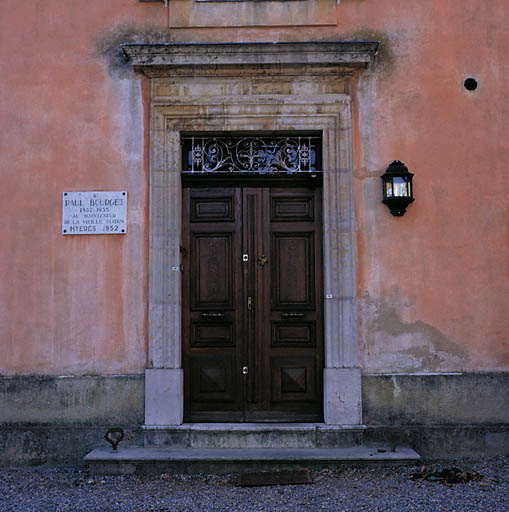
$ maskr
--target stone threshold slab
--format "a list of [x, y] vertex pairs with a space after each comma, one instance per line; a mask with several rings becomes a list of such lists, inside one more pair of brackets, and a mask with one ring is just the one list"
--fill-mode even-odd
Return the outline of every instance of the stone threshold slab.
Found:
[[139, 447], [121, 447], [115, 452], [107, 448], [98, 448], [86, 455], [84, 459], [86, 463], [96, 463], [100, 462], [111, 463], [133, 463], [140, 462], [144, 463], [159, 462], [224, 462], [245, 461], [250, 462], [263, 461], [286, 462], [401, 462], [412, 462], [420, 460], [420, 456], [409, 447], [399, 447], [396, 452], [391, 452], [388, 446], [378, 445], [343, 448], [286, 448], [220, 449], [170, 448], [151, 447], [147, 448]]
[[306, 467], [310, 469], [318, 469], [343, 465], [354, 466], [369, 464], [388, 464], [393, 465], [414, 464], [421, 458], [416, 452], [407, 447], [398, 448], [393, 454], [387, 446], [364, 446], [344, 448], [257, 448], [245, 449], [233, 448], [227, 449], [205, 448], [122, 447], [116, 453], [109, 449], [99, 448], [94, 450], [85, 457], [84, 462], [88, 465], [91, 474], [100, 474], [119, 475], [147, 473], [202, 474], [228, 474], [237, 472], [259, 470], [292, 469]]

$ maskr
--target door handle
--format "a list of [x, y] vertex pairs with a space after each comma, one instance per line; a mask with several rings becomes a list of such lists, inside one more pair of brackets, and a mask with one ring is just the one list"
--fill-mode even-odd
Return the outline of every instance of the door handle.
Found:
[[262, 255], [258, 258], [258, 265], [259, 265], [261, 269], [262, 267], [263, 269], [264, 265], [268, 263], [268, 258], [266, 256]]

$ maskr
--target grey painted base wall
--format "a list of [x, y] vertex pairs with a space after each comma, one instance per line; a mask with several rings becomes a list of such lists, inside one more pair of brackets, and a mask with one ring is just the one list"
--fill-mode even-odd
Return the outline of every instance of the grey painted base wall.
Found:
[[[122, 426], [126, 433], [125, 444], [142, 444], [141, 427], [144, 421], [144, 375], [117, 376], [41, 377], [0, 377], [0, 466], [29, 465], [82, 465], [82, 456], [95, 447], [108, 445], [102, 436], [110, 426]], [[401, 444], [409, 444], [423, 456], [431, 458], [503, 454], [509, 453], [509, 373], [469, 373], [453, 375], [364, 375], [362, 379], [363, 401], [363, 421], [367, 428], [364, 434], [364, 441], [379, 441], [394, 438]]]
[[368, 425], [479, 425], [509, 424], [509, 372], [504, 373], [479, 373], [416, 375], [364, 375], [362, 381], [363, 409], [363, 422]]
[[49, 377], [45, 376], [0, 377], [0, 466], [27, 465], [81, 465], [84, 454], [98, 446], [108, 446], [103, 436], [110, 426], [122, 426], [126, 435], [124, 442], [131, 444], [142, 443], [141, 426], [144, 421], [143, 403], [144, 399], [144, 375], [112, 376]]
[[386, 440], [392, 437], [404, 440], [422, 456], [431, 458], [505, 454], [509, 454], [509, 373], [476, 373], [425, 375], [364, 375], [362, 382], [363, 408], [363, 421], [368, 428], [364, 435], [364, 441]]

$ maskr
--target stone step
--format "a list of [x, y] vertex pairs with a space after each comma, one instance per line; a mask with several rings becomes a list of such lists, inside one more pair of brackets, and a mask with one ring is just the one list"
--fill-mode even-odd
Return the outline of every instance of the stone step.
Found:
[[345, 448], [255, 448], [233, 449], [202, 448], [128, 447], [119, 447], [117, 453], [110, 449], [98, 448], [86, 455], [85, 460], [92, 474], [107, 474], [112, 475], [146, 473], [214, 474], [225, 474], [243, 471], [307, 468], [316, 469], [345, 465], [384, 464], [409, 464], [417, 462], [421, 457], [409, 447], [398, 447], [396, 452], [391, 452], [389, 446], [375, 445], [365, 445]]
[[176, 426], [157, 427], [153, 426], [144, 426], [144, 447], [200, 448], [311, 448], [344, 447], [354, 446], [362, 444], [362, 436], [365, 429], [365, 425], [350, 425], [332, 426], [321, 423], [193, 423]]

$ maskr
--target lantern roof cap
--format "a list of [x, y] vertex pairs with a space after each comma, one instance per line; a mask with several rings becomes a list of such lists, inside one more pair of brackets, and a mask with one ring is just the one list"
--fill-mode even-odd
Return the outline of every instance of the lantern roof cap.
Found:
[[402, 162], [398, 160], [394, 160], [387, 168], [385, 174], [399, 175], [404, 174], [408, 174], [412, 176], [414, 174], [409, 172], [407, 166]]

